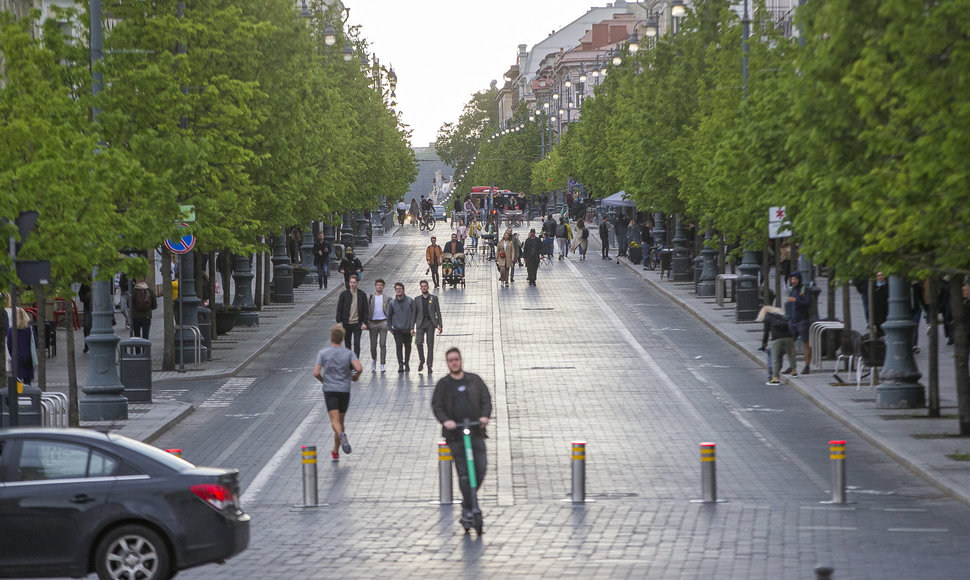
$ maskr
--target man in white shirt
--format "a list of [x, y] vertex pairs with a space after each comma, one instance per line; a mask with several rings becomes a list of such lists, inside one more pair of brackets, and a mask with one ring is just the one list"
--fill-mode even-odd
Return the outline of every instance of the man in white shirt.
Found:
[[377, 358], [378, 344], [380, 348], [380, 369], [382, 373], [386, 372], [387, 315], [391, 297], [383, 295], [385, 283], [383, 279], [376, 279], [375, 284], [375, 293], [369, 297], [368, 312], [368, 329], [370, 333], [370, 347], [372, 359], [372, 372], [376, 372], [377, 366]]

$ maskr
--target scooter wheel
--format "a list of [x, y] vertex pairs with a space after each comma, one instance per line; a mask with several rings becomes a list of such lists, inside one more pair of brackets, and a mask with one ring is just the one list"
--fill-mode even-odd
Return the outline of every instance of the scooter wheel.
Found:
[[474, 527], [477, 533], [480, 537], [483, 533], [483, 519], [481, 514], [477, 513], [474, 517]]

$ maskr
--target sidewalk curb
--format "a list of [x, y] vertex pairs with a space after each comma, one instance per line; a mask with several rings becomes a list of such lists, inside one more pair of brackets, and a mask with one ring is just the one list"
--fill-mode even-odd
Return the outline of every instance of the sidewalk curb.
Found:
[[194, 405], [190, 404], [186, 404], [186, 407], [178, 414], [153, 432], [146, 436], [143, 440], [144, 443], [148, 444], [152, 443], [167, 432], [176, 425], [195, 411]]
[[[336, 284], [332, 289], [321, 296], [299, 316], [288, 325], [275, 334], [269, 337], [265, 343], [251, 355], [242, 361], [233, 369], [223, 372], [211, 374], [193, 374], [191, 378], [195, 380], [215, 380], [233, 377], [241, 371], [253, 361], [262, 354], [280, 338], [313, 312], [329, 296], [340, 288]], [[164, 383], [182, 381], [187, 377], [172, 377], [153, 380], [154, 383]], [[366, 260], [365, 264], [369, 263], [383, 252], [388, 244], [384, 244], [381, 248]]]
[[[841, 408], [816, 395], [807, 388], [800, 385], [790, 377], [784, 375], [783, 381], [827, 414], [844, 425], [866, 441], [885, 453], [898, 463], [924, 480], [935, 488], [970, 507], [970, 494], [966, 493], [940, 475], [929, 469], [920, 460], [895, 450], [878, 435], [846, 413], [842, 412]], [[667, 291], [661, 284], [644, 276], [639, 268], [627, 260], [620, 260], [621, 264], [631, 270], [667, 298], [689, 312], [728, 343], [760, 365], [765, 366], [762, 358], [724, 333], [684, 301]]]

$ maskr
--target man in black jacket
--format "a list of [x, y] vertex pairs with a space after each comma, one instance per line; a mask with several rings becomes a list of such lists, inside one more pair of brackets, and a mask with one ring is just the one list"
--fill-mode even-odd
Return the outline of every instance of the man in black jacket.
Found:
[[354, 256], [352, 248], [347, 248], [345, 256], [338, 266], [338, 271], [345, 275], [345, 286], [348, 290], [350, 287], [349, 281], [351, 276], [358, 276], [358, 282], [363, 268], [362, 264], [359, 259]]
[[[429, 283], [423, 279], [420, 283], [421, 294], [415, 298], [415, 312], [416, 340], [419, 357], [419, 365], [418, 372], [422, 371], [426, 361], [427, 362], [428, 374], [432, 374], [434, 342], [434, 332], [437, 327], [439, 335], [443, 330], [442, 318], [438, 298], [429, 293]], [[427, 342], [427, 356], [425, 356], [424, 347], [425, 338]]]
[[524, 243], [523, 250], [523, 255], [527, 270], [527, 278], [530, 286], [536, 286], [537, 271], [541, 257], [541, 242], [536, 236], [536, 232], [534, 228], [530, 230], [529, 235]]
[[327, 288], [329, 273], [329, 263], [332, 250], [331, 244], [325, 239], [325, 235], [321, 232], [318, 236], [318, 238], [313, 247], [314, 264], [317, 269], [319, 289], [323, 289]]
[[432, 396], [431, 404], [434, 415], [443, 426], [442, 433], [450, 448], [457, 473], [462, 494], [462, 520], [470, 523], [472, 519], [472, 495], [462, 434], [456, 423], [466, 420], [478, 421], [481, 426], [470, 428], [472, 448], [477, 482], [476, 493], [481, 484], [486, 472], [486, 462], [485, 427], [488, 423], [492, 408], [491, 395], [483, 380], [476, 374], [464, 372], [461, 354], [458, 348], [452, 347], [445, 353], [449, 374], [438, 381]]
[[339, 295], [336, 313], [336, 322], [341, 324], [345, 331], [345, 347], [350, 349], [353, 341], [353, 350], [358, 357], [360, 353], [360, 343], [362, 331], [366, 329], [366, 321], [368, 317], [368, 295], [362, 290], [358, 289], [358, 279], [356, 275], [351, 275], [349, 279], [349, 288]]
[[608, 222], [604, 217], [599, 226], [599, 234], [602, 244], [601, 259], [608, 260], [609, 259], [609, 227]]

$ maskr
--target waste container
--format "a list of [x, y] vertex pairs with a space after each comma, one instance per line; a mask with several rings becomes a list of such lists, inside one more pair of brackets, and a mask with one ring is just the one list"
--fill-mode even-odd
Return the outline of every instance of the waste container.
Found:
[[119, 361], [120, 367], [120, 381], [125, 386], [124, 394], [129, 402], [152, 402], [151, 349], [151, 340], [139, 338], [129, 338], [119, 341], [120, 357]]
[[211, 310], [205, 307], [198, 307], [197, 324], [200, 331], [203, 346], [207, 349], [206, 356], [206, 360], [211, 361], [212, 353], [212, 315]]
[[[42, 426], [41, 402], [42, 392], [38, 387], [24, 384], [19, 394], [18, 401], [18, 426]], [[8, 388], [3, 388], [0, 392], [0, 427], [6, 428], [11, 426], [9, 413], [10, 409], [8, 398]], [[12, 376], [8, 378], [8, 385], [16, 385], [15, 380]]]

